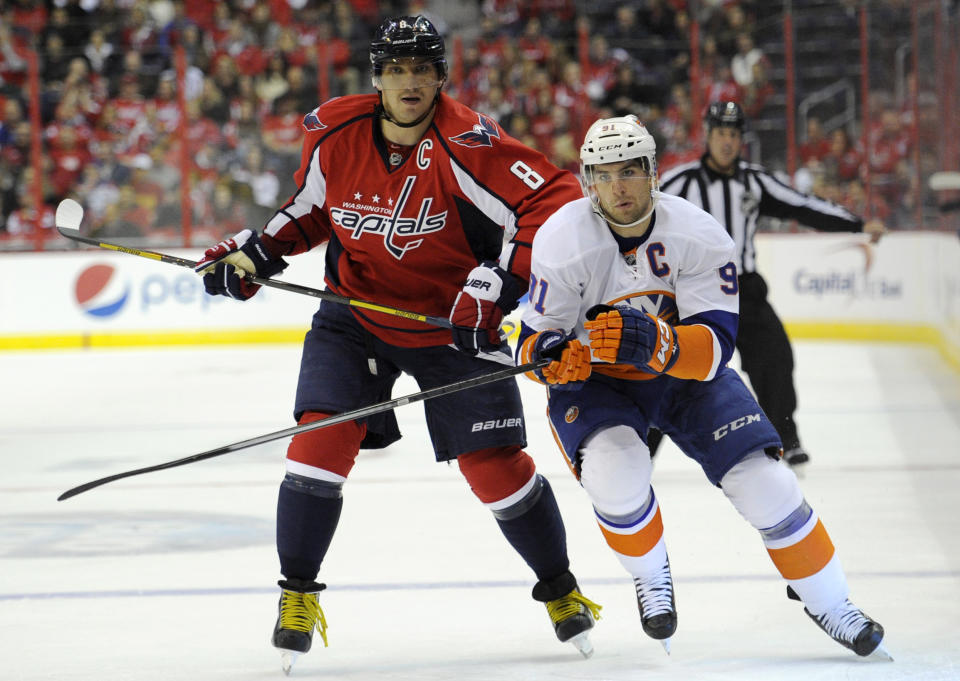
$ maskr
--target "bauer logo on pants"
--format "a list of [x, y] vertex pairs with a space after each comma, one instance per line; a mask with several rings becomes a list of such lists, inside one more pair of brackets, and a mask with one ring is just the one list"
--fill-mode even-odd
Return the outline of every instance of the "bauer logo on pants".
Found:
[[75, 296], [77, 303], [86, 314], [96, 317], [109, 317], [119, 312], [127, 302], [130, 296], [130, 284], [126, 281], [122, 281], [113, 266], [102, 264], [95, 264], [84, 269], [77, 278], [75, 285]]

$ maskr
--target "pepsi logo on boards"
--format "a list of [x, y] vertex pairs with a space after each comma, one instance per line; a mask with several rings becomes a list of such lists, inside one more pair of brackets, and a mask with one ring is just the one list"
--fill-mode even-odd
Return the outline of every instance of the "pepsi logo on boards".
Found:
[[96, 264], [88, 267], [81, 271], [75, 283], [75, 299], [82, 310], [87, 314], [98, 318], [109, 317], [119, 312], [130, 299], [130, 283], [121, 280], [113, 266], [102, 264]]

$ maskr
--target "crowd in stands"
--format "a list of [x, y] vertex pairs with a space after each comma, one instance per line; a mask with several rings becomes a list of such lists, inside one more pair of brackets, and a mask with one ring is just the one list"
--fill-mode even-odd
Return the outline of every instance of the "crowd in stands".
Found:
[[[317, 63], [321, 49], [329, 59], [329, 96], [371, 91], [367, 45], [383, 15], [425, 13], [446, 33], [453, 75], [446, 90], [467, 104], [494, 117], [512, 135], [547, 154], [557, 165], [578, 172], [578, 147], [587, 126], [598, 117], [636, 113], [658, 137], [661, 170], [699, 157], [703, 150], [701, 115], [693, 106], [724, 98], [739, 100], [751, 118], [761, 116], [776, 90], [769, 77], [770, 63], [758, 43], [757, 21], [767, 5], [760, 0], [703, 0], [700, 4], [699, 78], [691, 83], [690, 18], [686, 0], [646, 0], [634, 3], [605, 0], [484, 0], [452, 9], [450, 3], [360, 0], [0, 0], [0, 235], [25, 235], [35, 216], [28, 107], [28, 49], [39, 55], [42, 140], [43, 226], [53, 226], [52, 207], [67, 195], [79, 198], [87, 209], [87, 227], [100, 237], [180, 238], [182, 215], [181, 145], [186, 145], [193, 225], [211, 231], [199, 243], [248, 227], [259, 227], [294, 189], [292, 175], [299, 164], [302, 116], [319, 104]], [[844, 127], [827, 132], [812, 118], [800, 151], [811, 189], [864, 213], [863, 149]], [[887, 182], [874, 195], [873, 213], [888, 220], [909, 207], [911, 143], [902, 111], [880, 107], [870, 164]], [[182, 46], [186, 57], [184, 92], [178, 92], [174, 46]], [[186, 120], [181, 134], [179, 96], [184, 95]], [[454, 54], [452, 36], [460, 36], [461, 51]]]

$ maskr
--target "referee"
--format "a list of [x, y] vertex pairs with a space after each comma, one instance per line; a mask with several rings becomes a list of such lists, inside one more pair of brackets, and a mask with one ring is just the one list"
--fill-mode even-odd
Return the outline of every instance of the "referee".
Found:
[[[781, 182], [761, 166], [743, 161], [740, 156], [745, 119], [741, 106], [731, 101], [711, 103], [705, 116], [707, 148], [700, 160], [681, 165], [664, 174], [660, 181], [660, 190], [689, 200], [714, 216], [733, 238], [736, 248], [735, 263], [739, 271], [740, 301], [739, 329], [736, 344], [743, 370], [748, 376], [759, 403], [781, 437], [785, 461], [792, 467], [809, 462], [809, 456], [801, 444], [794, 419], [797, 401], [793, 378], [794, 359], [791, 346], [781, 321], [767, 299], [767, 284], [756, 270], [756, 253], [754, 240], [760, 216], [794, 220], [816, 230], [836, 232], [868, 232], [875, 243], [884, 231], [884, 225], [875, 219], [867, 222], [834, 203], [799, 192]], [[657, 431], [648, 436], [651, 453], [655, 452], [661, 436]]]

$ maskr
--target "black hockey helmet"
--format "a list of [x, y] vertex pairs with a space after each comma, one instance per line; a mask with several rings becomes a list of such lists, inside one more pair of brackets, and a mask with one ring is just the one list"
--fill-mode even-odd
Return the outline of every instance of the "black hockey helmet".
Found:
[[746, 123], [745, 115], [740, 105], [732, 101], [719, 101], [710, 104], [704, 118], [705, 124], [708, 132], [715, 127], [734, 127], [742, 133], [744, 131]]
[[380, 75], [383, 62], [390, 59], [409, 57], [426, 57], [436, 66], [439, 78], [443, 81], [447, 75], [444, 40], [432, 23], [422, 15], [416, 16], [401, 16], [387, 19], [381, 23], [370, 46], [370, 59], [375, 79]]

